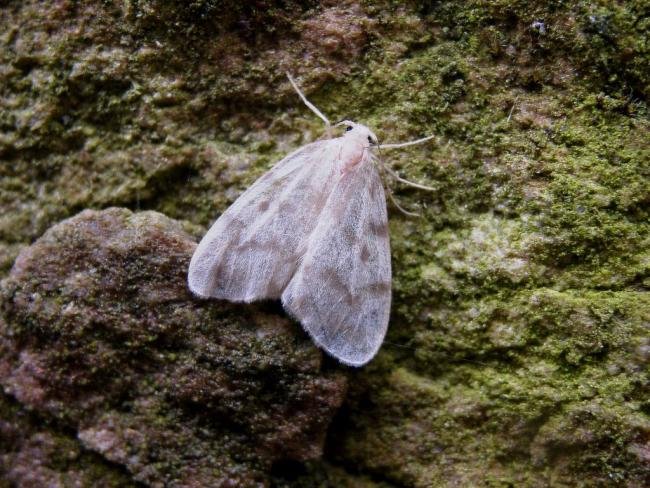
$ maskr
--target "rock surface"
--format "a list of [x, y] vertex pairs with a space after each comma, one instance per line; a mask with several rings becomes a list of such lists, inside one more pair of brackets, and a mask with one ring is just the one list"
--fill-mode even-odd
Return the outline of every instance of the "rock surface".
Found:
[[[0, 350], [0, 380], [5, 392], [42, 419], [52, 419], [63, 428], [76, 433], [80, 446], [68, 439], [73, 461], [81, 447], [102, 455], [105, 459], [128, 470], [135, 480], [154, 486], [241, 486], [265, 483], [265, 475], [277, 462], [314, 460], [321, 456], [326, 428], [344, 398], [346, 379], [337, 371], [322, 372], [321, 355], [294, 323], [262, 307], [247, 307], [194, 300], [186, 289], [186, 271], [195, 243], [174, 221], [154, 212], [134, 214], [124, 208], [85, 212], [56, 226], [19, 255], [11, 274], [2, 284], [4, 320]], [[30, 457], [36, 435], [40, 449], [56, 450], [56, 440], [48, 433], [36, 433], [21, 442], [16, 452], [5, 456], [3, 464], [10, 480], [22, 485], [37, 477], [43, 487], [69, 474], [55, 469], [33, 470], [46, 456]]]
[[[254, 391], [258, 383], [224, 386], [222, 376], [199, 377], [205, 366], [228, 350], [233, 376], [255, 377], [257, 358], [272, 360], [283, 372], [301, 353], [320, 361], [297, 327], [275, 309], [180, 301], [208, 316], [211, 324], [178, 318], [161, 305], [103, 297], [87, 316], [57, 298], [97, 278], [83, 274], [19, 307], [8, 294], [2, 346], [11, 349], [5, 394], [0, 400], [3, 429], [16, 444], [0, 443], [3, 466], [14, 466], [5, 477], [14, 481], [26, 459], [57, 475], [96, 480], [114, 472], [116, 479], [154, 480], [199, 470], [200, 453], [214, 452], [214, 472], [280, 486], [642, 486], [650, 484], [648, 374], [650, 307], [650, 161], [648, 8], [646, 1], [444, 1], [238, 2], [203, 0], [175, 4], [158, 0], [119, 1], [5, 1], [0, 14], [0, 267], [6, 275], [18, 253], [58, 222], [86, 208], [124, 207], [161, 212], [178, 221], [196, 237], [255, 179], [286, 153], [322, 135], [322, 125], [296, 98], [283, 74], [291, 70], [310, 97], [332, 120], [350, 118], [368, 125], [388, 143], [434, 133], [436, 143], [382, 155], [405, 176], [438, 189], [434, 194], [396, 187], [400, 203], [423, 214], [416, 220], [391, 211], [394, 298], [388, 340], [369, 367], [351, 372], [350, 391], [329, 429], [322, 459], [297, 447], [270, 448], [286, 431], [261, 432], [254, 418], [238, 418], [239, 405], [253, 405], [251, 416], [265, 412], [264, 394], [224, 401], [209, 396]], [[208, 336], [222, 329], [236, 342], [206, 353], [204, 343], [186, 345], [177, 359], [169, 358], [178, 335], [200, 333]], [[156, 298], [164, 283], [145, 290], [136, 258], [122, 268], [123, 289]], [[281, 346], [263, 351], [244, 339], [277, 321]], [[221, 424], [203, 423], [205, 404], [233, 422], [225, 443]], [[99, 363], [115, 373], [109, 378], [94, 370], [70, 378], [72, 362]], [[164, 371], [188, 363], [187, 380], [167, 385]], [[324, 381], [346, 368], [329, 364], [308, 371]], [[36, 449], [38, 436], [73, 453], [62, 461], [51, 447]], [[150, 418], [156, 449], [135, 434]], [[148, 314], [161, 315], [160, 330], [135, 328], [150, 323]], [[44, 388], [37, 378], [54, 375], [56, 388]], [[60, 361], [53, 370], [42, 370], [45, 359]], [[36, 321], [16, 310], [39, 312]], [[93, 393], [100, 378], [107, 390]], [[283, 343], [293, 336], [301, 348]], [[178, 436], [164, 434], [172, 423]], [[68, 356], [56, 355], [65, 342]], [[132, 398], [154, 398], [147, 405]], [[20, 288], [12, 276], [6, 285]]]

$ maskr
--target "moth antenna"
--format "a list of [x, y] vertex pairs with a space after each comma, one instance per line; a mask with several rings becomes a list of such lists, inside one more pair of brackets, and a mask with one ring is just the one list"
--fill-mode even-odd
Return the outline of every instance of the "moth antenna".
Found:
[[389, 149], [406, 147], [423, 143], [432, 139], [436, 136], [432, 135], [423, 138], [412, 141], [402, 143], [386, 144], [382, 144], [381, 147], [383, 149]]
[[314, 113], [325, 122], [329, 133], [331, 124], [327, 117], [314, 105], [308, 100], [297, 85], [293, 78], [289, 72], [285, 72], [286, 75], [294, 89], [300, 97], [304, 104]]

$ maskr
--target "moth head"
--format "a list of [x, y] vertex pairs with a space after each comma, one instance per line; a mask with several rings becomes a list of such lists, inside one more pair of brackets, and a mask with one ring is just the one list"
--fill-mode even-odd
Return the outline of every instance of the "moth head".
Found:
[[336, 124], [336, 126], [346, 126], [344, 137], [352, 138], [362, 141], [370, 146], [374, 146], [378, 145], [378, 140], [376, 135], [369, 128], [362, 124], [356, 123], [348, 120], [344, 120]]

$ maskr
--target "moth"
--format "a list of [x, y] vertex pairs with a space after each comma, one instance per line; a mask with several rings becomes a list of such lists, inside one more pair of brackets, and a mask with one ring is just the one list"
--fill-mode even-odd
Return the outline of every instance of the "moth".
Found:
[[[391, 302], [391, 265], [385, 193], [381, 175], [386, 173], [402, 183], [425, 190], [434, 190], [402, 178], [378, 158], [376, 150], [404, 147], [429, 141], [433, 136], [405, 143], [379, 145], [376, 135], [365, 125], [346, 120], [333, 125], [346, 127], [343, 134], [307, 144], [285, 157], [257, 180], [219, 217], [200, 242], [192, 257], [188, 273], [188, 286], [196, 296], [248, 303], [265, 299], [281, 299], [284, 309], [300, 323], [318, 346], [347, 366], [362, 366], [373, 358], [382, 344], [388, 326]], [[332, 126], [329, 120], [303, 94], [291, 76], [287, 73], [289, 81], [307, 107], [325, 122], [329, 136]], [[393, 200], [399, 209], [407, 212]]]

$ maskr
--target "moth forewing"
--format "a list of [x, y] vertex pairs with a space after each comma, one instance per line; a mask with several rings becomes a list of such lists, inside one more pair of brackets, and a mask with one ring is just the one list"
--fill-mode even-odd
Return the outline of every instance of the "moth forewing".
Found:
[[277, 299], [296, 270], [304, 244], [314, 227], [329, 194], [335, 183], [338, 172], [334, 164], [322, 164], [334, 160], [335, 145], [330, 141], [320, 141], [307, 145], [286, 157], [261, 177], [220, 216], [199, 244], [191, 259], [188, 275], [188, 284], [191, 291], [198, 296], [224, 299], [237, 302], [249, 302], [262, 299]]
[[308, 242], [307, 250], [299, 268], [282, 295], [284, 308], [298, 319], [317, 344], [343, 363], [359, 367], [374, 357], [382, 342], [386, 332], [389, 318], [391, 297], [391, 268], [386, 206], [383, 186], [377, 170], [368, 157], [364, 157], [363, 161], [341, 176], [331, 193]]

